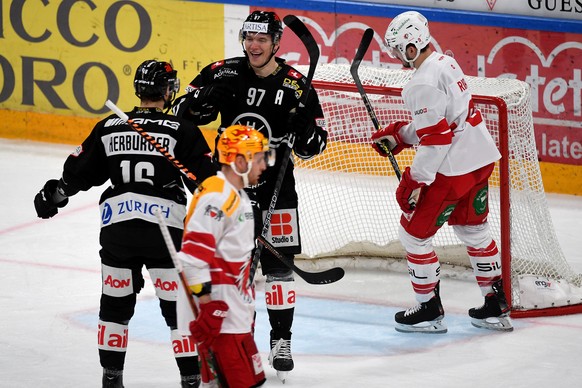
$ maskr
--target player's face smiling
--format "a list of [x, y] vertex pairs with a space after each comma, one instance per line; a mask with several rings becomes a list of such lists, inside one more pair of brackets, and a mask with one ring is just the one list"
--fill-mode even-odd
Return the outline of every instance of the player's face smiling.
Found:
[[267, 34], [259, 33], [254, 34], [250, 33], [247, 33], [244, 43], [245, 49], [247, 53], [251, 66], [256, 67], [262, 67], [268, 62], [273, 51], [273, 46], [271, 36]]

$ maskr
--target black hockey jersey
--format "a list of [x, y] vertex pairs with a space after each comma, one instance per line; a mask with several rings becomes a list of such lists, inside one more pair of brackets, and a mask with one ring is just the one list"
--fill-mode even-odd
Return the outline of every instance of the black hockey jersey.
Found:
[[[97, 123], [88, 138], [65, 161], [63, 175], [59, 185], [67, 196], [101, 185], [110, 180], [111, 184], [103, 193], [100, 200], [101, 220], [100, 242], [103, 248], [119, 258], [139, 256], [153, 258], [169, 256], [159, 229], [156, 211], [162, 212], [171, 231], [175, 243], [181, 241], [181, 233], [186, 212], [187, 200], [184, 183], [192, 193], [197, 185], [188, 179], [143, 137], [114, 114]], [[200, 130], [188, 121], [171, 116], [156, 108], [135, 108], [128, 116], [194, 174], [199, 182], [216, 173], [216, 166], [211, 160], [209, 147]]]
[[[187, 91], [190, 93], [216, 82], [228, 84], [235, 92], [235, 102], [220, 109], [221, 129], [234, 124], [239, 124], [251, 126], [260, 131], [269, 138], [271, 148], [276, 150], [277, 159], [274, 167], [269, 168], [262, 174], [260, 185], [250, 191], [256, 194], [262, 209], [268, 209], [276, 179], [287, 143], [287, 123], [292, 110], [298, 107], [306, 91], [305, 76], [285, 63], [283, 59], [277, 58], [278, 68], [269, 76], [262, 78], [256, 75], [249, 65], [246, 57], [236, 57], [215, 62], [205, 67], [189, 85]], [[306, 108], [313, 113], [316, 122], [315, 133], [307, 138], [296, 138], [293, 150], [296, 156], [303, 159], [309, 159], [325, 150], [327, 139], [325, 120], [316, 91], [312, 88], [305, 103]], [[293, 158], [288, 165], [277, 202], [277, 208], [296, 208], [298, 203], [293, 172]], [[209, 114], [197, 117], [197, 124], [206, 124], [216, 118], [216, 111]], [[178, 105], [181, 99], [177, 99]]]

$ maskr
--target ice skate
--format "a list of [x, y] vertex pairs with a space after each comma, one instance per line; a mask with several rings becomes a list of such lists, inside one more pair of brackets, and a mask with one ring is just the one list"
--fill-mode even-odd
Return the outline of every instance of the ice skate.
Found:
[[272, 330], [271, 333], [271, 349], [268, 360], [270, 365], [277, 371], [277, 376], [284, 384], [289, 371], [293, 370], [294, 366], [291, 351], [291, 333], [289, 332], [282, 336], [275, 336]]
[[181, 387], [184, 388], [197, 388], [200, 386], [201, 382], [201, 377], [198, 373], [198, 375], [182, 376], [181, 377]]
[[395, 317], [396, 325], [395, 327], [396, 331], [407, 333], [413, 332], [426, 333], [430, 333], [434, 334], [447, 332], [447, 328], [442, 322], [444, 315], [444, 310], [442, 306], [439, 294], [439, 287], [437, 283], [434, 291], [436, 295], [427, 302], [421, 303], [416, 306], [400, 312], [396, 313]]
[[490, 330], [507, 331], [512, 331], [513, 328], [509, 314], [510, 309], [507, 303], [503, 289], [501, 279], [499, 281], [493, 284], [493, 293], [488, 294], [485, 298], [484, 304], [478, 308], [472, 308], [467, 312], [472, 319], [471, 323], [473, 326]]
[[103, 369], [102, 388], [124, 388], [123, 383], [123, 370]]

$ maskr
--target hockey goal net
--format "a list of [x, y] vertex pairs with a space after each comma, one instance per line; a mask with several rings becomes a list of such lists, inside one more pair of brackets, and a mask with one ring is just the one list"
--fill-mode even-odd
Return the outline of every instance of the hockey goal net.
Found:
[[[313, 82], [317, 91], [327, 120], [328, 146], [324, 153], [309, 161], [295, 160], [297, 187], [300, 198], [300, 221], [303, 252], [301, 258], [312, 259], [314, 263], [330, 260], [341, 263], [341, 257], [357, 261], [362, 268], [375, 268], [388, 259], [406, 258], [397, 234], [401, 212], [394, 195], [398, 182], [390, 162], [376, 154], [370, 146], [369, 140], [374, 127], [351, 77], [348, 64], [319, 64]], [[520, 80], [466, 77], [476, 104], [481, 111], [488, 127], [503, 156], [490, 179], [490, 222], [493, 235], [501, 250], [505, 289], [512, 306], [512, 316], [517, 317], [564, 314], [582, 312], [582, 275], [574, 272], [566, 260], [557, 240], [545, 196], [535, 145], [529, 86]], [[412, 75], [412, 71], [360, 66], [359, 75], [381, 125], [400, 120], [410, 121], [410, 115], [404, 107], [401, 95], [402, 88]], [[446, 223], [432, 241], [443, 265], [470, 267], [466, 250]], [[396, 158], [402, 171], [411, 164], [415, 150], [402, 151]]]

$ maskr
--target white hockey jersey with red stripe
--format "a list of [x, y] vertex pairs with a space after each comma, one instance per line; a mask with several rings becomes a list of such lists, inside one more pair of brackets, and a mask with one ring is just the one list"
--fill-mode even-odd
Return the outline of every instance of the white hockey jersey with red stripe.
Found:
[[[223, 323], [221, 332], [235, 334], [250, 332], [254, 313], [254, 299], [253, 290], [248, 286], [251, 252], [254, 247], [254, 223], [253, 212], [250, 200], [244, 190], [238, 190], [227, 181], [222, 172], [205, 180], [192, 198], [186, 222], [182, 246], [178, 256], [183, 265], [183, 270], [190, 285], [212, 282], [211, 299], [225, 301], [229, 307], [229, 312]], [[178, 330], [183, 335], [190, 335], [188, 324], [194, 317], [183, 289], [178, 292]]]
[[421, 65], [403, 89], [402, 96], [406, 107], [412, 115], [412, 122], [400, 129], [400, 134], [406, 143], [419, 145], [411, 169], [411, 175], [417, 181], [428, 185], [434, 181], [437, 172], [447, 176], [456, 176], [468, 173], [498, 160], [501, 156], [492, 137], [486, 127], [480, 112], [474, 108], [471, 94], [461, 68], [453, 58], [440, 53], [433, 52]]

